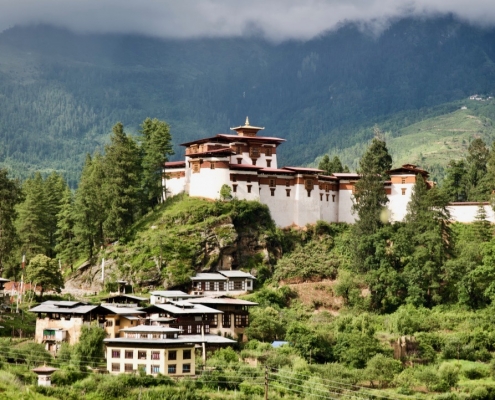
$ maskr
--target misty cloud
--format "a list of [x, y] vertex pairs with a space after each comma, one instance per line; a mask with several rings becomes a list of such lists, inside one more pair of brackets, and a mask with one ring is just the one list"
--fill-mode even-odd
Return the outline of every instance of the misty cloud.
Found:
[[183, 38], [211, 36], [222, 37], [261, 34], [271, 40], [299, 39], [304, 40], [314, 37], [347, 21], [356, 22], [375, 31], [383, 29], [391, 19], [406, 16], [427, 16], [451, 13], [461, 19], [475, 24], [488, 26], [495, 25], [495, 2], [486, 0], [373, 0], [173, 0], [1, 0], [0, 31], [16, 25], [44, 23], [65, 27], [78, 32], [119, 33], [137, 33], [161, 37]]

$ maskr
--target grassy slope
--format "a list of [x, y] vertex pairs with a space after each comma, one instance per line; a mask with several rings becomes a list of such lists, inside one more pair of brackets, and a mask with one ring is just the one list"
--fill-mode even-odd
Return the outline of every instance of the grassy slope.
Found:
[[[426, 116], [423, 120], [402, 126], [396, 120], [400, 118], [396, 115], [378, 126], [384, 126], [387, 144], [394, 161], [394, 166], [399, 166], [406, 163], [414, 163], [426, 168], [434, 169], [440, 175], [433, 178], [441, 178], [441, 169], [445, 167], [451, 159], [460, 159], [466, 156], [468, 147], [471, 140], [476, 137], [481, 137], [490, 146], [495, 137], [495, 122], [492, 117], [495, 110], [495, 99], [484, 102], [479, 102], [471, 100], [460, 101], [456, 102], [457, 110], [436, 116]], [[338, 155], [344, 164], [348, 165], [354, 170], [358, 167], [359, 159], [367, 147], [367, 143], [361, 143], [351, 147], [336, 151], [333, 155]], [[391, 120], [393, 125], [399, 125], [398, 129], [386, 129]], [[401, 113], [400, 119], [407, 120]], [[460, 109], [464, 104], [468, 109]]]

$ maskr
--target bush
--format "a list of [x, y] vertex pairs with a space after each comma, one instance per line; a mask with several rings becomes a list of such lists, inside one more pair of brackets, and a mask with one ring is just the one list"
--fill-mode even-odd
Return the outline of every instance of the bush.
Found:
[[438, 372], [440, 378], [442, 382], [446, 384], [449, 388], [456, 387], [459, 380], [459, 367], [451, 363], [447, 363], [445, 362], [440, 365]]
[[478, 367], [473, 367], [467, 369], [462, 372], [464, 376], [468, 379], [473, 380], [481, 379], [486, 377], [489, 376], [489, 372], [486, 368]]
[[262, 396], [264, 393], [264, 387], [261, 385], [257, 385], [247, 381], [243, 381], [239, 386], [240, 390], [244, 395], [253, 396]]

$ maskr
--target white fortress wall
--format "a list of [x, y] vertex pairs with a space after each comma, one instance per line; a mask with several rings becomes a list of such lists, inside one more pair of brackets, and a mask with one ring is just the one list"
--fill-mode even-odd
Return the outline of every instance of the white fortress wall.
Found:
[[[308, 224], [313, 224], [320, 219], [320, 198], [317, 182], [311, 192], [308, 198], [308, 193], [304, 183], [299, 183], [295, 185], [296, 202], [295, 207], [295, 224], [302, 227]], [[316, 177], [312, 178], [316, 181]]]
[[[268, 206], [273, 220], [278, 227], [286, 227], [295, 223], [294, 208], [295, 191], [294, 186], [287, 187], [282, 184], [277, 184], [274, 189], [273, 196], [271, 189], [268, 185], [262, 184], [260, 192], [260, 202]], [[287, 197], [287, 189], [290, 189], [290, 197]], [[282, 178], [286, 180], [286, 177]]]
[[391, 177], [392, 183], [390, 186], [391, 191], [388, 196], [389, 202], [387, 205], [390, 211], [391, 215], [390, 221], [393, 222], [403, 221], [407, 212], [407, 206], [411, 198], [412, 192], [417, 177], [413, 174], [394, 176]]
[[[228, 184], [230, 187], [230, 172], [228, 168], [217, 166], [213, 169], [202, 166], [199, 172], [191, 172], [189, 195], [193, 197], [202, 197], [212, 199], [220, 199], [220, 190], [223, 184]], [[222, 161], [228, 164], [228, 160], [213, 157], [208, 161], [215, 162]]]
[[185, 172], [185, 168], [172, 169], [166, 169], [166, 176], [163, 178], [162, 183], [165, 190], [165, 197], [174, 196], [185, 191], [186, 181]]
[[[232, 196], [240, 200], [260, 201], [260, 193], [259, 189], [258, 176], [257, 172], [246, 171], [233, 171], [231, 170], [229, 174], [230, 175], [228, 184], [232, 189]], [[238, 177], [235, 182], [231, 180], [234, 175]], [[252, 187], [249, 192], [248, 186]], [[247, 179], [248, 176], [253, 178]], [[235, 186], [235, 193], [234, 190], [234, 184]]]
[[476, 221], [476, 217], [478, 213], [479, 205], [482, 204], [484, 208], [486, 215], [486, 219], [492, 223], [495, 223], [495, 214], [490, 204], [484, 203], [480, 203], [470, 202], [468, 203], [451, 203], [448, 207], [451, 214], [451, 220], [456, 222], [465, 223], [471, 223]]
[[339, 191], [338, 215], [338, 222], [353, 223], [356, 221], [356, 216], [352, 214], [353, 198], [353, 194], [351, 189], [344, 189], [341, 187]]

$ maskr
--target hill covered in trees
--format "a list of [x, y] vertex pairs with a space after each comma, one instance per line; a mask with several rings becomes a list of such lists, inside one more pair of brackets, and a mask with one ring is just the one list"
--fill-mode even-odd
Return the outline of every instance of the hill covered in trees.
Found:
[[[284, 137], [288, 140], [281, 148], [281, 164], [306, 164], [321, 154], [336, 148], [347, 148], [372, 137], [372, 126], [394, 116], [397, 130], [405, 127], [413, 115], [420, 116], [421, 110], [465, 98], [473, 93], [490, 94], [495, 73], [495, 31], [472, 27], [449, 17], [432, 19], [404, 19], [395, 22], [378, 37], [361, 31], [355, 25], [344, 25], [338, 30], [306, 42], [271, 43], [255, 37], [226, 39], [169, 40], [123, 35], [82, 35], [46, 26], [12, 28], [0, 33], [0, 163], [10, 168], [12, 175], [24, 177], [37, 170], [47, 173], [54, 170], [65, 174], [72, 188], [76, 185], [86, 155], [108, 142], [109, 133], [115, 121], [120, 121], [132, 132], [137, 132], [140, 123], [148, 116], [166, 120], [171, 126], [175, 144], [228, 130], [250, 116], [252, 122], [267, 127], [265, 134]], [[399, 121], [398, 112], [411, 111]]]

